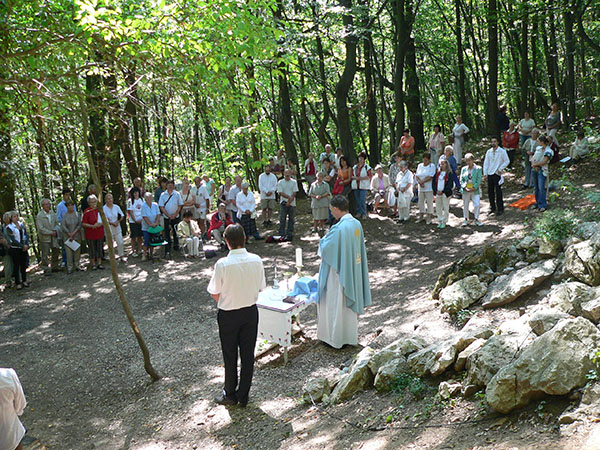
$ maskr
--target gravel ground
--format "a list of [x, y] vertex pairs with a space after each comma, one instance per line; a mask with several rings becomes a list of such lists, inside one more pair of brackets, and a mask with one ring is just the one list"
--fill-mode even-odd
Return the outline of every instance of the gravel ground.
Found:
[[[361, 348], [335, 351], [316, 341], [316, 311], [313, 305], [302, 314], [304, 331], [294, 343], [287, 366], [279, 348], [258, 358], [249, 407], [244, 409], [215, 406], [212, 401], [222, 385], [223, 373], [214, 302], [205, 291], [215, 260], [184, 260], [178, 257], [170, 261], [144, 262], [133, 260], [119, 266], [119, 275], [151, 354], [153, 364], [164, 378], [154, 384], [143, 370], [143, 361], [113, 285], [109, 270], [43, 277], [38, 273], [31, 275], [32, 287], [22, 291], [6, 290], [0, 294], [0, 366], [14, 367], [20, 376], [29, 404], [22, 419], [29, 431], [52, 449], [105, 449], [288, 448], [298, 449], [321, 448], [578, 448], [587, 428], [559, 433], [553, 423], [569, 401], [559, 398], [500, 419], [486, 411], [480, 399], [439, 404], [433, 400], [434, 385], [427, 387], [424, 398], [364, 392], [346, 403], [325, 410], [300, 403], [301, 387], [310, 376], [333, 374]], [[536, 213], [508, 210], [498, 221], [483, 214], [484, 228], [459, 228], [463, 202], [453, 199], [449, 227], [441, 231], [430, 225], [410, 223], [402, 227], [385, 217], [373, 216], [364, 222], [374, 303], [360, 319], [360, 344], [381, 347], [403, 335], [418, 334], [431, 341], [456, 331], [447, 315], [443, 315], [428, 296], [439, 273], [455, 259], [485, 244], [507, 242], [523, 233], [523, 219]], [[306, 273], [318, 272], [317, 237], [309, 231], [311, 218], [305, 201], [300, 201], [296, 241], [279, 245], [252, 243], [248, 249], [263, 256], [269, 282], [273, 275], [273, 262], [276, 257], [281, 271], [291, 273], [296, 245], [303, 248]], [[521, 197], [514, 180], [508, 177], [508, 201]], [[386, 428], [389, 414], [395, 415]]]

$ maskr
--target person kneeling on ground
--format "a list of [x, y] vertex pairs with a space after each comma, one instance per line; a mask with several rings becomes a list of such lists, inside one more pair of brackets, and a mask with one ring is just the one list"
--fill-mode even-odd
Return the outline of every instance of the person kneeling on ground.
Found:
[[227, 211], [225, 203], [220, 203], [218, 207], [218, 211], [211, 217], [208, 233], [209, 240], [212, 236], [219, 245], [222, 251], [227, 249], [225, 242], [223, 240], [223, 234], [227, 226], [233, 224], [232, 219], [230, 215]]
[[200, 236], [200, 230], [199, 226], [195, 220], [192, 220], [194, 213], [190, 210], [186, 210], [183, 215], [183, 221], [179, 224], [178, 229], [179, 238], [185, 243], [184, 252], [194, 258], [198, 258], [199, 254]]
[[[215, 263], [213, 275], [206, 290], [217, 303], [218, 310], [217, 319], [224, 362], [225, 374], [224, 386], [221, 395], [215, 398], [216, 403], [226, 406], [232, 406], [238, 404], [243, 407], [247, 406], [253, 376], [254, 360], [254, 351], [257, 338], [259, 313], [256, 304], [259, 292], [266, 287], [266, 282], [263, 263], [259, 256], [248, 252], [245, 248], [246, 237], [242, 225], [234, 224], [225, 228], [224, 237], [230, 251], [228, 255]], [[238, 349], [241, 363], [239, 378], [237, 369]]]

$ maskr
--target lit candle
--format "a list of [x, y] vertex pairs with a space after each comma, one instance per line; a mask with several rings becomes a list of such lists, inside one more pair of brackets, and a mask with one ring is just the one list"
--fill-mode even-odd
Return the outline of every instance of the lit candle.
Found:
[[296, 251], [296, 267], [302, 267], [302, 250], [301, 248], [297, 248]]

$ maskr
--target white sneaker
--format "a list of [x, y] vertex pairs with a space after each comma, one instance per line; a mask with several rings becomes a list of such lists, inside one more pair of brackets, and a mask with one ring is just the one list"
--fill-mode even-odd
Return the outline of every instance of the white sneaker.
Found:
[[467, 220], [463, 220], [463, 222], [461, 224], [462, 227], [467, 227], [469, 223], [468, 222]]
[[431, 224], [431, 219], [428, 217], [426, 220], [426, 224]]
[[483, 226], [484, 224], [478, 220], [476, 219], [474, 223], [475, 223], [476, 226]]
[[147, 261], [148, 257], [147, 259], [147, 256], [145, 252], [142, 256], [141, 262], [142, 261]]

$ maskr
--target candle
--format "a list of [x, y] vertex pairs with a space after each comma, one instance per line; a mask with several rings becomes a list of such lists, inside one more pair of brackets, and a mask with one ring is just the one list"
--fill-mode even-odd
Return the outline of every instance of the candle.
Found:
[[296, 251], [296, 266], [298, 267], [302, 267], [302, 250], [301, 248], [297, 248]]

